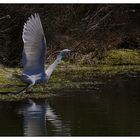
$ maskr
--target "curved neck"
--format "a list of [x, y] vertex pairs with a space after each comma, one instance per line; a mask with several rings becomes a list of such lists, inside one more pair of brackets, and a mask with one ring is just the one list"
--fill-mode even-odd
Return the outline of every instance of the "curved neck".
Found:
[[57, 65], [61, 63], [62, 56], [58, 57], [57, 58], [54, 62], [54, 63], [50, 65], [46, 71], [46, 73], [48, 77], [48, 79], [49, 79], [52, 73], [55, 69], [57, 66]]

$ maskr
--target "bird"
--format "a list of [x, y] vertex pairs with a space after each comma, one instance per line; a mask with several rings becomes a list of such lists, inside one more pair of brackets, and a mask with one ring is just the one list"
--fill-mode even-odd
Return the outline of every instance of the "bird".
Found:
[[63, 49], [63, 50], [59, 52], [55, 61], [45, 70], [45, 62], [47, 46], [46, 39], [44, 33], [43, 28], [40, 17], [38, 13], [34, 13], [36, 14], [32, 14], [25, 23], [23, 28], [22, 37], [24, 45], [23, 46], [22, 57], [21, 61], [23, 66], [22, 80], [23, 79], [26, 84], [27, 82], [27, 86], [17, 93], [23, 93], [28, 89], [37, 83], [47, 83], [51, 76], [53, 72], [56, 68], [61, 62], [62, 58], [63, 58], [69, 54], [71, 50], [67, 49]]

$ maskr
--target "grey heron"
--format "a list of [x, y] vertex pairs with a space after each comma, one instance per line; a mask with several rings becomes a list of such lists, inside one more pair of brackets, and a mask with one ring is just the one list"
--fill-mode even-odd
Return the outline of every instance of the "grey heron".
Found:
[[22, 56], [23, 72], [22, 77], [23, 75], [23, 79], [27, 84], [27, 86], [25, 88], [18, 92], [19, 93], [21, 93], [32, 86], [37, 83], [44, 83], [48, 81], [52, 73], [55, 69], [57, 66], [57, 65], [61, 63], [61, 59], [67, 55], [70, 51], [69, 49], [65, 49], [61, 51], [60, 52], [57, 56], [57, 57], [53, 64], [50, 65], [46, 71], [45, 68], [45, 64], [46, 50], [47, 46], [45, 37], [42, 25], [39, 14], [37, 13], [35, 13], [35, 14], [28, 18], [27, 22], [24, 25], [22, 37], [24, 45], [23, 50]]

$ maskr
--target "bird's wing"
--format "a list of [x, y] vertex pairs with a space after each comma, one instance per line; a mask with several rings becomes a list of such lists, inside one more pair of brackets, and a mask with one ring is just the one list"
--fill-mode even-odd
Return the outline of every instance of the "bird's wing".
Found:
[[39, 15], [40, 14], [34, 14], [33, 16], [32, 14], [24, 25], [22, 37], [23, 38], [24, 46], [22, 57], [22, 61], [24, 70], [23, 73], [30, 75], [41, 73], [44, 73], [45, 54], [46, 48], [46, 42], [44, 34], [43, 29]]

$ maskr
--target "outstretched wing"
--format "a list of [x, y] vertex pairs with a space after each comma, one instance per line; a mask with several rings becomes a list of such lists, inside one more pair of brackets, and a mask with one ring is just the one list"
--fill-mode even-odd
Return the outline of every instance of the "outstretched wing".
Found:
[[44, 34], [43, 29], [39, 15], [40, 14], [33, 14], [35, 15], [31, 15], [31, 16], [24, 25], [23, 33], [22, 38], [23, 38], [24, 46], [22, 57], [22, 61], [24, 70], [23, 73], [30, 75], [32, 75], [40, 73], [44, 73], [45, 71], [44, 66], [45, 60], [46, 42]]

